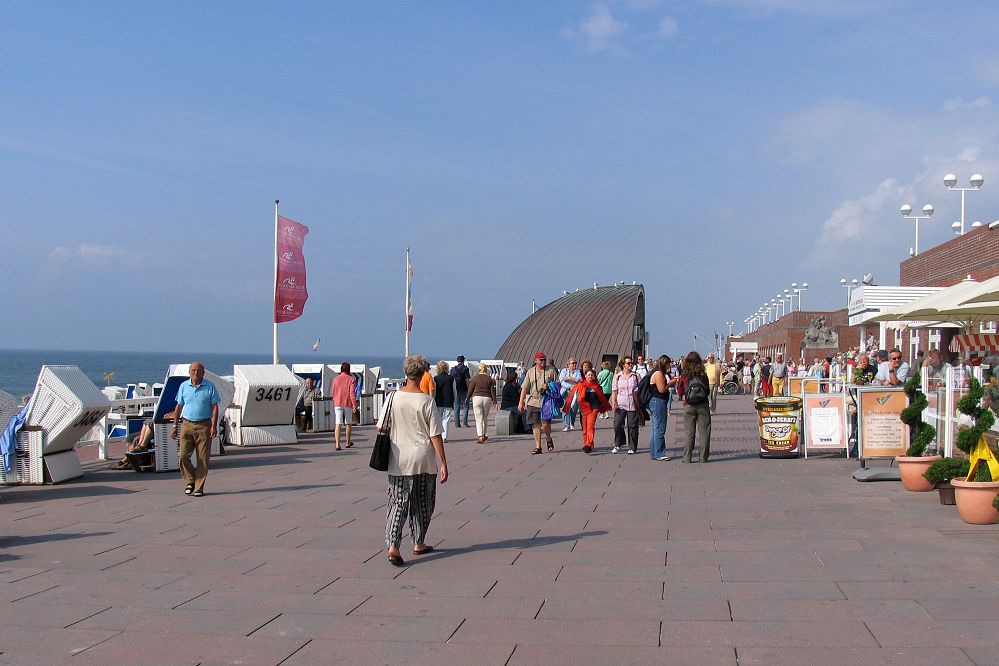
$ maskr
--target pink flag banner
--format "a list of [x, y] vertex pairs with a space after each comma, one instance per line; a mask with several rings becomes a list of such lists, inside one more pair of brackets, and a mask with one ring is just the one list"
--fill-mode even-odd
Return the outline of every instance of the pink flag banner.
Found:
[[303, 252], [305, 236], [309, 233], [309, 227], [278, 215], [277, 278], [274, 303], [275, 307], [274, 322], [279, 323], [291, 321], [301, 316], [308, 297], [305, 260]]
[[411, 292], [411, 285], [413, 273], [413, 268], [407, 257], [407, 284], [406, 307], [407, 318], [406, 325], [406, 332], [412, 332], [413, 318], [413, 310]]

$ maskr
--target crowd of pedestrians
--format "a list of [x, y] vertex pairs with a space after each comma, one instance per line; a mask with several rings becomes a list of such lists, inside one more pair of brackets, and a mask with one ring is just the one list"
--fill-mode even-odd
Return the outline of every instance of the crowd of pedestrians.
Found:
[[717, 406], [717, 395], [722, 380], [740, 381], [735, 369], [717, 361], [712, 353], [704, 359], [695, 351], [676, 361], [665, 355], [654, 358], [623, 356], [615, 365], [605, 359], [598, 368], [590, 359], [567, 358], [561, 368], [543, 352], [536, 353], [528, 370], [521, 364], [504, 372], [502, 391], [498, 391], [498, 375], [491, 374], [490, 368], [482, 363], [474, 373], [460, 355], [453, 366], [442, 360], [432, 369], [424, 358], [423, 372], [415, 383], [419, 391], [431, 395], [443, 444], [447, 442], [451, 428], [470, 427], [468, 413], [471, 406], [479, 445], [488, 441], [487, 424], [492, 409], [512, 412], [513, 432], [529, 432], [534, 438], [533, 456], [556, 450], [551, 434], [553, 422], [561, 422], [563, 432], [580, 429], [582, 450], [589, 455], [596, 449], [596, 420], [613, 418], [610, 452], [634, 455], [640, 450], [642, 426], [651, 425], [647, 442], [650, 460], [668, 461], [666, 434], [670, 411], [675, 402], [682, 407], [686, 435], [683, 446], [683, 462], [691, 461], [695, 445], [699, 443], [699, 460], [706, 463], [710, 450], [710, 419]]

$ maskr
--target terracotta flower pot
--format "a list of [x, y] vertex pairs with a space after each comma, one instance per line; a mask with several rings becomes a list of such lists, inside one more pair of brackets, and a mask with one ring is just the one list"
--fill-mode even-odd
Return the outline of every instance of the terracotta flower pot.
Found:
[[992, 524], [999, 522], [999, 512], [993, 506], [993, 502], [999, 491], [999, 482], [970, 482], [953, 478], [951, 483], [955, 488], [955, 496], [957, 508], [960, 516], [966, 523], [980, 525]]
[[924, 474], [934, 462], [941, 459], [940, 455], [915, 457], [897, 456], [895, 460], [898, 466], [902, 484], [908, 491], [926, 492], [934, 489], [934, 485], [925, 479]]

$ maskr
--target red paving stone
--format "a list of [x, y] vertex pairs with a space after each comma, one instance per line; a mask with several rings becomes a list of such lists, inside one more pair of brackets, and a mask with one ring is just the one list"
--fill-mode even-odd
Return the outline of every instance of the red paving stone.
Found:
[[[113, 472], [98, 462], [85, 463], [86, 477], [58, 486], [4, 488], [0, 540], [0, 663], [127, 663], [372, 664], [416, 659], [430, 663], [531, 664], [535, 663], [826, 664], [999, 664], [999, 575], [995, 574], [999, 526], [969, 527], [930, 493], [906, 493], [898, 483], [859, 484], [850, 477], [858, 463], [827, 455], [805, 460], [762, 460], [757, 457], [754, 413], [747, 397], [722, 397], [715, 421], [711, 463], [650, 462], [643, 427], [640, 455], [610, 455], [611, 426], [600, 420], [595, 455], [580, 452], [578, 432], [556, 433], [557, 453], [531, 457], [528, 437], [496, 437], [476, 445], [473, 429], [454, 430], [447, 446], [452, 479], [439, 489], [437, 511], [428, 539], [438, 551], [415, 558], [404, 543], [405, 568], [389, 566], [383, 548], [385, 477], [366, 466], [373, 429], [357, 428], [356, 448], [333, 455], [329, 434], [308, 435], [296, 446], [239, 450], [213, 461], [205, 498], [185, 497], [178, 475]], [[671, 455], [678, 455], [680, 412], [673, 411], [668, 438]]]

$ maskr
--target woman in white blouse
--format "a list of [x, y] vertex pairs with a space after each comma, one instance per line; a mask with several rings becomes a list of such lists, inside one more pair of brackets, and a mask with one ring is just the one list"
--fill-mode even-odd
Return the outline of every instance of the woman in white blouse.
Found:
[[426, 358], [418, 353], [406, 357], [404, 364], [406, 384], [391, 397], [391, 448], [388, 472], [388, 500], [385, 535], [389, 562], [397, 567], [405, 564], [399, 550], [403, 528], [408, 516], [411, 534], [414, 542], [413, 555], [419, 555], [434, 550], [424, 542], [435, 507], [437, 473], [442, 484], [449, 478], [442, 436], [442, 424], [433, 397], [420, 391], [420, 381], [427, 364]]

